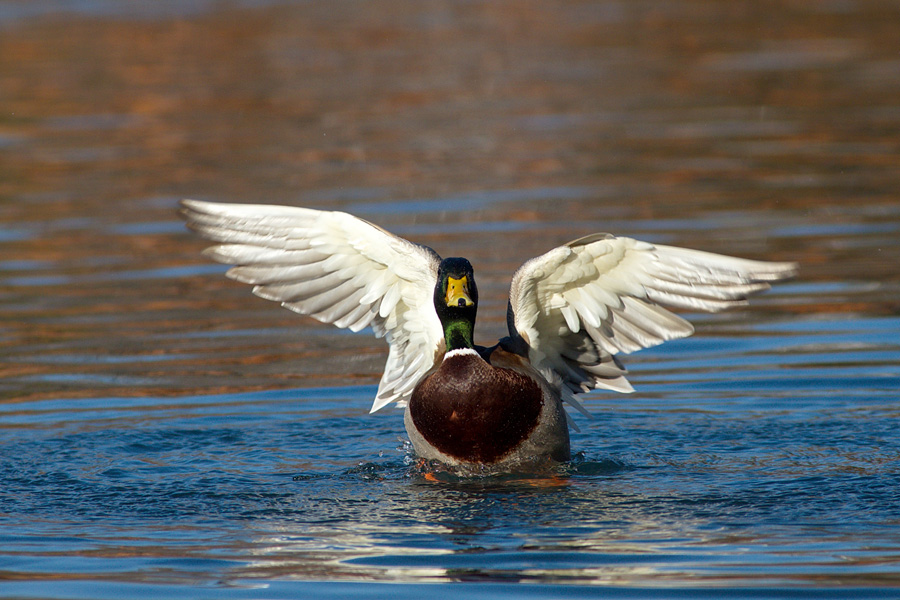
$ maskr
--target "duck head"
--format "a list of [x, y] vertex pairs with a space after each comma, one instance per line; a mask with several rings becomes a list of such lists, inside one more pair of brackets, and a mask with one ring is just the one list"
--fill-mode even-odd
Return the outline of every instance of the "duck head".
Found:
[[478, 303], [478, 293], [471, 264], [464, 258], [446, 258], [441, 261], [434, 293], [434, 306], [444, 330], [447, 351], [473, 347], [473, 335]]

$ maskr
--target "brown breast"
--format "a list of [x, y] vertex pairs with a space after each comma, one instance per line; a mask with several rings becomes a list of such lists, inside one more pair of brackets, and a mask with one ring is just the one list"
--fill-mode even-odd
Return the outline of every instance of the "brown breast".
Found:
[[524, 441], [537, 425], [542, 405], [542, 391], [539, 385], [527, 377], [511, 369], [494, 367], [475, 354], [462, 354], [448, 357], [436, 371], [423, 380], [415, 389], [410, 400], [409, 410], [414, 424], [423, 437], [438, 450], [457, 459], [470, 462], [489, 463], [497, 462]]

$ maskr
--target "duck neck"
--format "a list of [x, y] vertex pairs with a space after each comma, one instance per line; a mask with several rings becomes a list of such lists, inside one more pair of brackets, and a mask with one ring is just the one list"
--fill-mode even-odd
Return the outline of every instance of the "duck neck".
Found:
[[473, 339], [474, 323], [466, 319], [458, 319], [444, 323], [444, 332], [445, 336], [446, 350], [449, 351], [474, 347]]

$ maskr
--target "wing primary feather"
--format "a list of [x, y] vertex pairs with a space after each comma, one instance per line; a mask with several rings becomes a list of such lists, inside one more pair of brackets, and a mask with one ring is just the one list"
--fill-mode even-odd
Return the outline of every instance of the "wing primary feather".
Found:
[[252, 285], [261, 285], [307, 281], [314, 280], [327, 274], [321, 262], [294, 266], [272, 265], [252, 266], [239, 266], [231, 268], [226, 274], [229, 278]]
[[748, 304], [746, 299], [724, 300], [720, 300], [705, 298], [700, 298], [674, 294], [659, 290], [653, 289], [648, 289], [647, 295], [649, 299], [657, 303], [677, 309], [689, 311], [712, 312], [719, 312], [726, 309]]
[[313, 251], [303, 250], [290, 251], [277, 248], [269, 248], [240, 244], [221, 244], [205, 249], [202, 254], [218, 262], [226, 264], [245, 265], [292, 266], [325, 260], [326, 255], [319, 255]]

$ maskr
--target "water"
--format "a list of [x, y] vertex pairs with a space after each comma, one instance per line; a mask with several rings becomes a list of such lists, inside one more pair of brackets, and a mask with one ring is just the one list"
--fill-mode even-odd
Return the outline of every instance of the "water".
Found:
[[[142, 597], [263, 598], [419, 597], [430, 593], [482, 598], [651, 598], [892, 597], [900, 595], [900, 278], [900, 69], [896, 5], [874, 1], [817, 3], [679, 2], [418, 3], [163, 2], [132, 12], [113, 2], [0, 2], [0, 522], [0, 597], [61, 599]], [[476, 339], [487, 344], [502, 333], [508, 277], [523, 260], [595, 230], [755, 258], [800, 261], [801, 275], [736, 312], [692, 316], [698, 335], [626, 358], [637, 394], [588, 396], [594, 420], [576, 416], [575, 459], [554, 473], [531, 477], [426, 477], [410, 453], [399, 410], [367, 415], [386, 354], [382, 341], [308, 321], [252, 296], [198, 254], [204, 244], [188, 235], [174, 213], [179, 197], [296, 204], [350, 211], [448, 255], [466, 255], [476, 267], [482, 303]]]

